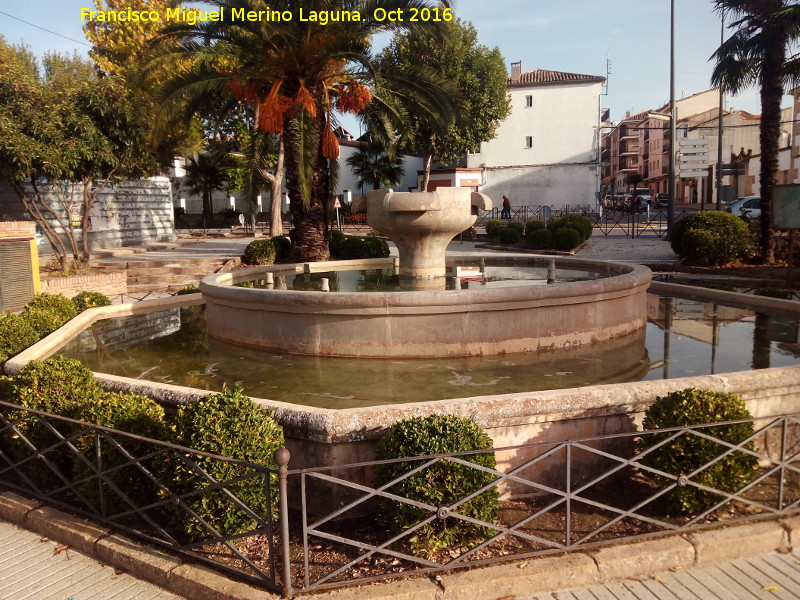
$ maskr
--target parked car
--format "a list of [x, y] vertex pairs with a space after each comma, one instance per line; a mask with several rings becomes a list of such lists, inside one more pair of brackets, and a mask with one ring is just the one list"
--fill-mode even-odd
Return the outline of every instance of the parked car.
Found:
[[647, 204], [653, 205], [653, 198], [651, 190], [648, 188], [635, 188], [633, 192], [634, 201], [638, 198], [641, 200], [639, 204], [643, 207]]
[[726, 211], [739, 216], [750, 218], [755, 218], [760, 217], [761, 213], [760, 204], [761, 200], [760, 196], [747, 196], [743, 197], [740, 197], [726, 205]]
[[669, 193], [657, 193], [655, 201], [657, 207], [662, 208], [667, 208], [669, 204]]

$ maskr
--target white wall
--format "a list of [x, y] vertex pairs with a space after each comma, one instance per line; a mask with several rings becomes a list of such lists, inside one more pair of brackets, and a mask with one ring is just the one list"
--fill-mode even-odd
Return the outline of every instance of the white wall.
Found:
[[[483, 192], [496, 201], [504, 194], [508, 195], [516, 206], [524, 205], [593, 203], [597, 186], [597, 135], [600, 83], [562, 83], [509, 88], [512, 106], [511, 115], [499, 126], [495, 139], [482, 144], [479, 153], [468, 155], [467, 167], [485, 167]], [[526, 148], [526, 136], [532, 137], [532, 148]], [[526, 96], [532, 96], [532, 107], [527, 107]]]

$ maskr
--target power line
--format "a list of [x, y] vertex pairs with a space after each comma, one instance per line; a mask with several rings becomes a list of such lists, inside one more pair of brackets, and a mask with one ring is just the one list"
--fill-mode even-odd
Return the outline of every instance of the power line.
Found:
[[0, 14], [16, 20], [41, 30], [68, 40], [85, 46], [92, 47], [91, 45], [83, 41], [77, 40], [61, 34], [42, 27], [33, 23], [29, 22], [25, 20], [14, 16], [3, 11], [0, 11]]

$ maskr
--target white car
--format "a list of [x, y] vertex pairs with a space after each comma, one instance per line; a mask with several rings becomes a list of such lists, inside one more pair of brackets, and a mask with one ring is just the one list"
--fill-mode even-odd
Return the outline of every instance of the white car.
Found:
[[726, 205], [726, 211], [736, 215], [751, 218], [755, 218], [760, 217], [761, 211], [760, 204], [761, 200], [760, 196], [748, 196], [744, 197], [740, 197]]

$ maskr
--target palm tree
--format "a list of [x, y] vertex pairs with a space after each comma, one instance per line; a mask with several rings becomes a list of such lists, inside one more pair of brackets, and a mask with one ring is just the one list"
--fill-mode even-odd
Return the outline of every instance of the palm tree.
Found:
[[350, 157], [346, 161], [358, 178], [361, 186], [371, 185], [374, 190], [384, 187], [391, 187], [399, 185], [402, 181], [404, 175], [403, 160], [392, 153], [387, 152], [383, 144], [375, 140], [370, 139]]
[[760, 86], [761, 109], [760, 136], [761, 164], [760, 174], [762, 263], [774, 265], [774, 231], [772, 225], [772, 200], [778, 165], [778, 149], [781, 130], [781, 101], [786, 88], [796, 82], [800, 69], [800, 57], [790, 54], [790, 47], [800, 36], [800, 5], [794, 0], [715, 0], [716, 9], [736, 18], [732, 25], [737, 31], [712, 55], [716, 62], [712, 75], [712, 83], [721, 87], [724, 91], [735, 94], [755, 84]]
[[[175, 75], [164, 89], [166, 99], [199, 98], [211, 93], [232, 95], [252, 108], [256, 125], [261, 130], [282, 135], [285, 152], [286, 178], [293, 228], [291, 234], [296, 259], [303, 261], [323, 260], [328, 257], [328, 207], [331, 196], [331, 163], [339, 154], [338, 142], [333, 130], [337, 125], [334, 113], [358, 113], [373, 101], [390, 112], [395, 103], [381, 97], [382, 91], [372, 64], [371, 41], [372, 35], [385, 30], [411, 27], [408, 21], [379, 20], [380, 16], [395, 11], [448, 6], [431, 0], [276, 0], [215, 0], [211, 3], [225, 10], [226, 20], [200, 22], [166, 28], [164, 40], [174, 45], [162, 47], [161, 56], [154, 64], [173, 64]], [[407, 77], [404, 82], [408, 96], [425, 98], [429, 105], [443, 111], [448, 110], [447, 97], [420, 77]], [[232, 19], [234, 9], [238, 11], [290, 11], [293, 19], [250, 21]], [[325, 23], [307, 20], [312, 11], [338, 15], [341, 20]], [[382, 122], [388, 129], [397, 119], [386, 118]], [[301, 9], [306, 19], [299, 19]]]
[[193, 195], [201, 195], [203, 200], [203, 215], [209, 219], [213, 214], [212, 192], [225, 189], [226, 175], [219, 163], [207, 155], [200, 153], [197, 158], [191, 158], [185, 168], [186, 175], [185, 184], [189, 193]]

